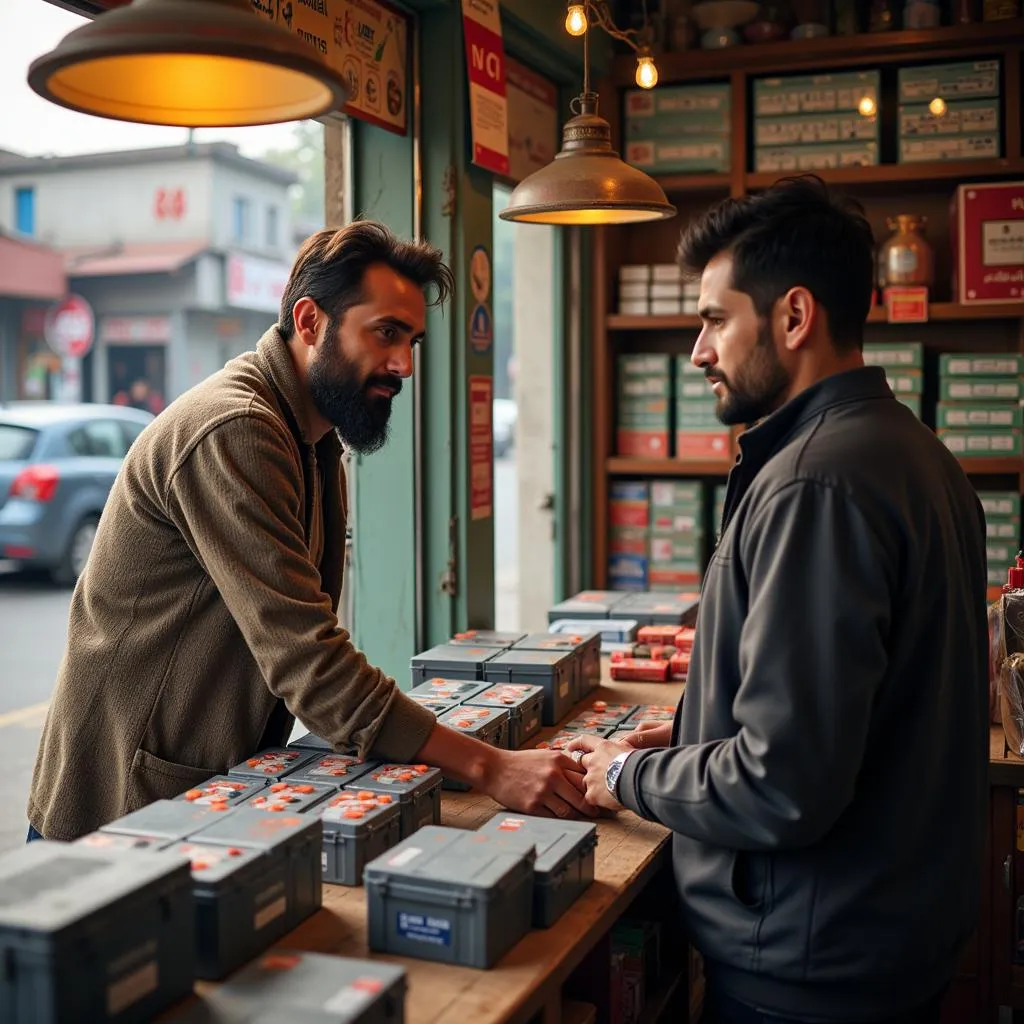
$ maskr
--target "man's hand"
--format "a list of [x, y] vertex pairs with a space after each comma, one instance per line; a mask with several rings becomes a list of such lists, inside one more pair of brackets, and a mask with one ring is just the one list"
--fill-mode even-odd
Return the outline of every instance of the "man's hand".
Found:
[[615, 811], [623, 809], [608, 790], [606, 782], [606, 772], [611, 761], [620, 754], [637, 749], [631, 743], [624, 741], [603, 739], [589, 734], [581, 734], [578, 738], [571, 741], [567, 748], [568, 752], [577, 756], [585, 772], [585, 795], [589, 803], [601, 808]]
[[583, 768], [562, 752], [550, 750], [528, 750], [524, 751], [495, 751], [495, 756], [479, 788], [507, 808], [524, 813], [565, 818], [573, 816], [575, 811], [588, 816], [596, 816], [596, 810], [584, 798]]
[[638, 725], [633, 732], [617, 738], [636, 749], [649, 749], [669, 746], [671, 742], [672, 722], [661, 723], [651, 722], [645, 722]]

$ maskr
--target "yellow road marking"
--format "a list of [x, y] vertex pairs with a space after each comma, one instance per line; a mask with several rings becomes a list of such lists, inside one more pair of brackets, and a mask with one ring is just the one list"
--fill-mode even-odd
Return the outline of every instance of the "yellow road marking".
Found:
[[0, 728], [18, 725], [41, 725], [49, 705], [48, 701], [0, 714]]

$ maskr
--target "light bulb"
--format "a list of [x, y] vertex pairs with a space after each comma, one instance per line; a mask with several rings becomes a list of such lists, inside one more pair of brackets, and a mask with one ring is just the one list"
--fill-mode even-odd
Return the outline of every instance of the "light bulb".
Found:
[[947, 111], [947, 105], [944, 99], [940, 97], [935, 97], [929, 104], [929, 110], [932, 115], [936, 117], [943, 117]]
[[647, 55], [637, 57], [637, 65], [635, 79], [637, 85], [642, 88], [647, 89], [651, 89], [657, 84], [658, 78], [658, 72], [652, 57]]
[[877, 111], [877, 105], [875, 99], [870, 96], [863, 96], [859, 102], [858, 106], [858, 110], [861, 115], [865, 117], [871, 117], [875, 115]]
[[566, 15], [565, 24], [566, 31], [571, 35], [577, 37], [584, 35], [588, 27], [588, 23], [584, 5], [580, 4], [570, 4]]

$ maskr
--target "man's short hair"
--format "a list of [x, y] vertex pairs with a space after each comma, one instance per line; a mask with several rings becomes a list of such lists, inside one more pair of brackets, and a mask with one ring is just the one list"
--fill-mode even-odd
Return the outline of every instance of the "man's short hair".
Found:
[[874, 242], [871, 229], [858, 202], [833, 196], [818, 177], [810, 175], [784, 179], [758, 194], [725, 200], [688, 226], [679, 244], [678, 261], [685, 275], [699, 277], [711, 259], [725, 252], [733, 258], [732, 288], [749, 295], [759, 316], [768, 317], [776, 301], [794, 286], [807, 288], [827, 314], [829, 332], [837, 351], [863, 348], [863, 327], [870, 308], [875, 269]]
[[444, 262], [441, 250], [425, 242], [398, 239], [387, 227], [374, 221], [360, 220], [339, 229], [326, 228], [308, 237], [297, 255], [282, 297], [279, 322], [280, 331], [286, 339], [294, 334], [293, 307], [300, 298], [311, 297], [333, 320], [340, 320], [347, 309], [362, 302], [364, 274], [370, 265], [383, 264], [414, 283], [425, 293], [434, 291], [428, 302], [431, 306], [443, 304], [454, 292], [454, 278], [450, 269]]

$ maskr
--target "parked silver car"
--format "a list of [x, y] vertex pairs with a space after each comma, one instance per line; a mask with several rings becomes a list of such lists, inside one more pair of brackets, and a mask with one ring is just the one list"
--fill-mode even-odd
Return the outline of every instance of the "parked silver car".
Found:
[[47, 402], [18, 402], [0, 406], [0, 559], [11, 560], [23, 566], [48, 570], [57, 583], [72, 585], [83, 570], [92, 547], [99, 518], [122, 461], [131, 444], [153, 418], [150, 413], [126, 407], [94, 404], [67, 405]]

